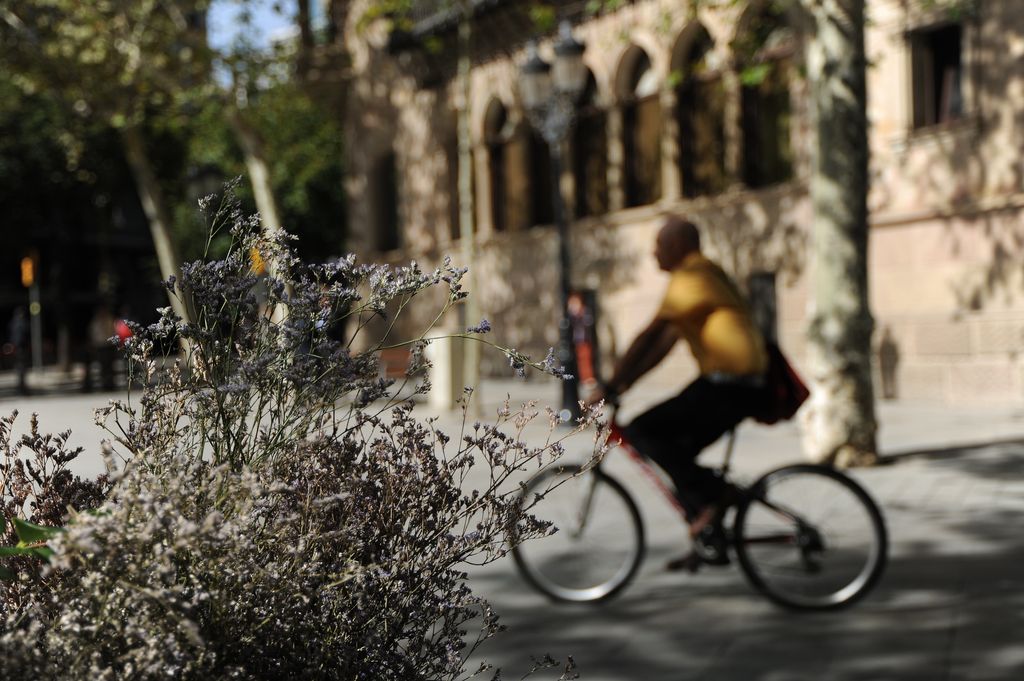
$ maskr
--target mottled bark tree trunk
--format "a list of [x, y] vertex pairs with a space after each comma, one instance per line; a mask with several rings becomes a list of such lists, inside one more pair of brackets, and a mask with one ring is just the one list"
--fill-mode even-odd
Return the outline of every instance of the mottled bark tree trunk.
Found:
[[312, 24], [312, 18], [310, 0], [297, 0], [296, 22], [299, 30], [299, 36], [298, 53], [296, 58], [299, 77], [304, 79], [308, 76], [312, 50], [314, 49], [315, 41]]
[[264, 231], [270, 234], [280, 231], [282, 227], [277, 203], [273, 190], [270, 168], [267, 160], [263, 142], [257, 130], [250, 125], [236, 108], [229, 106], [227, 112], [228, 121], [242, 150], [245, 164], [252, 187], [257, 209], [260, 214]]
[[[148, 221], [162, 278], [167, 279], [173, 276], [180, 279], [180, 261], [170, 231], [171, 221], [165, 198], [145, 148], [142, 132], [136, 125], [130, 125], [121, 129], [120, 134], [129, 166], [136, 185], [139, 198]], [[190, 320], [189, 312], [183, 300], [177, 296], [169, 294], [170, 304], [175, 314], [185, 321]], [[187, 353], [189, 347], [182, 339], [182, 350]]]
[[[277, 202], [273, 189], [270, 167], [266, 157], [265, 147], [259, 132], [244, 119], [242, 112], [233, 106], [228, 106], [226, 113], [227, 119], [242, 150], [245, 163], [264, 234], [274, 236], [283, 229]], [[271, 254], [263, 254], [267, 259], [268, 272], [272, 278], [285, 279], [282, 264]], [[282, 321], [287, 315], [287, 307], [280, 302], [273, 310], [272, 319], [276, 322]]]
[[801, 0], [812, 24], [807, 46], [807, 66], [815, 136], [810, 191], [814, 214], [813, 234], [814, 270], [813, 314], [809, 331], [809, 365], [812, 393], [805, 420], [805, 447], [812, 458], [842, 466], [871, 464], [877, 460], [876, 431], [871, 365], [871, 341], [873, 322], [868, 301], [867, 252], [868, 228], [867, 212], [868, 156], [866, 101], [866, 65], [864, 40], [865, 0]]

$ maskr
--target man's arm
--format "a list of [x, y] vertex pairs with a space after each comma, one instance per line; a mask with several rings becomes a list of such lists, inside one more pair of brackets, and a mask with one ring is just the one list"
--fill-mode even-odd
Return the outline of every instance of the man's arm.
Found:
[[637, 380], [660, 362], [671, 350], [678, 338], [677, 333], [666, 319], [656, 318], [637, 336], [617, 363], [611, 379], [606, 384], [607, 392], [617, 394], [626, 390]]

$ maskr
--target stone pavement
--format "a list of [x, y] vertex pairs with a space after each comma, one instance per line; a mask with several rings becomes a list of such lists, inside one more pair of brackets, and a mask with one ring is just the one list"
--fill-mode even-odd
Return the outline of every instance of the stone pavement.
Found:
[[[898, 402], [879, 404], [880, 443], [887, 465], [852, 473], [878, 500], [886, 515], [892, 544], [889, 568], [875, 592], [851, 610], [831, 614], [799, 615], [777, 609], [751, 590], [735, 566], [692, 575], [663, 572], [662, 564], [685, 548], [684, 526], [623, 460], [608, 462], [638, 499], [648, 530], [648, 557], [636, 580], [616, 600], [602, 606], [555, 606], [531, 591], [505, 559], [472, 572], [473, 588], [493, 603], [509, 630], [484, 646], [478, 656], [502, 667], [505, 679], [518, 679], [530, 668], [530, 655], [574, 656], [584, 679], [595, 681], [643, 680], [772, 681], [826, 680], [903, 681], [1024, 680], [1024, 446], [1024, 406], [954, 407]], [[104, 404], [111, 395], [0, 397], [0, 413], [39, 411], [42, 430], [74, 429], [72, 441], [88, 447], [76, 470], [87, 475], [101, 469], [96, 444], [103, 434], [92, 424], [91, 409]], [[773, 427], [743, 426], [737, 446], [736, 475], [749, 479], [777, 465], [799, 460], [799, 433], [794, 423]], [[488, 381], [480, 391], [481, 414], [492, 414], [507, 393], [515, 405], [527, 399], [557, 404], [557, 386], [549, 382]], [[441, 428], [457, 429], [459, 414], [439, 414]], [[533, 428], [526, 437], [540, 437], [542, 428]], [[533, 678], [548, 679], [558, 675], [539, 673]]]
[[[846, 612], [810, 615], [789, 613], [769, 604], [746, 584], [738, 568], [708, 569], [695, 576], [663, 572], [663, 564], [686, 548], [685, 531], [679, 519], [626, 462], [610, 460], [611, 468], [635, 495], [648, 528], [648, 554], [637, 580], [612, 602], [596, 606], [557, 606], [531, 591], [505, 560], [474, 572], [475, 588], [492, 603], [509, 630], [486, 645], [478, 656], [505, 669], [505, 678], [518, 678], [530, 668], [530, 655], [574, 656], [583, 678], [595, 681], [643, 680], [772, 681], [826, 680], [901, 681], [1024, 680], [1024, 463], [1024, 406], [952, 407], [898, 402], [879, 404], [880, 446], [887, 465], [852, 472], [884, 508], [890, 534], [891, 554], [887, 572], [873, 595]], [[744, 424], [738, 438], [735, 463], [738, 477], [751, 479], [773, 467], [800, 460], [798, 426], [790, 423], [772, 427]], [[481, 391], [487, 414], [507, 392], [515, 403], [531, 398], [557, 404], [557, 389], [549, 385], [490, 382]], [[722, 450], [721, 445], [704, 456], [713, 460]]]

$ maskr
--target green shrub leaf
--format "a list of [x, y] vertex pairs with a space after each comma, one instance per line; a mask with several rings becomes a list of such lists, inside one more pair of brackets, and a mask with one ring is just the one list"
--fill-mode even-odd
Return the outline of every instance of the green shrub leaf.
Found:
[[41, 526], [16, 518], [13, 522], [20, 544], [28, 544], [44, 542], [55, 536], [62, 531], [62, 528]]

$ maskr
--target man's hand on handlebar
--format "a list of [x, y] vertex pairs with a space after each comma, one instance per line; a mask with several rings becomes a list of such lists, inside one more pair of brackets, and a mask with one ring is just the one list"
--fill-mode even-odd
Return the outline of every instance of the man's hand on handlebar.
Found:
[[617, 405], [619, 400], [619, 394], [604, 383], [599, 383], [585, 400], [586, 407], [590, 407], [604, 400], [609, 405]]

